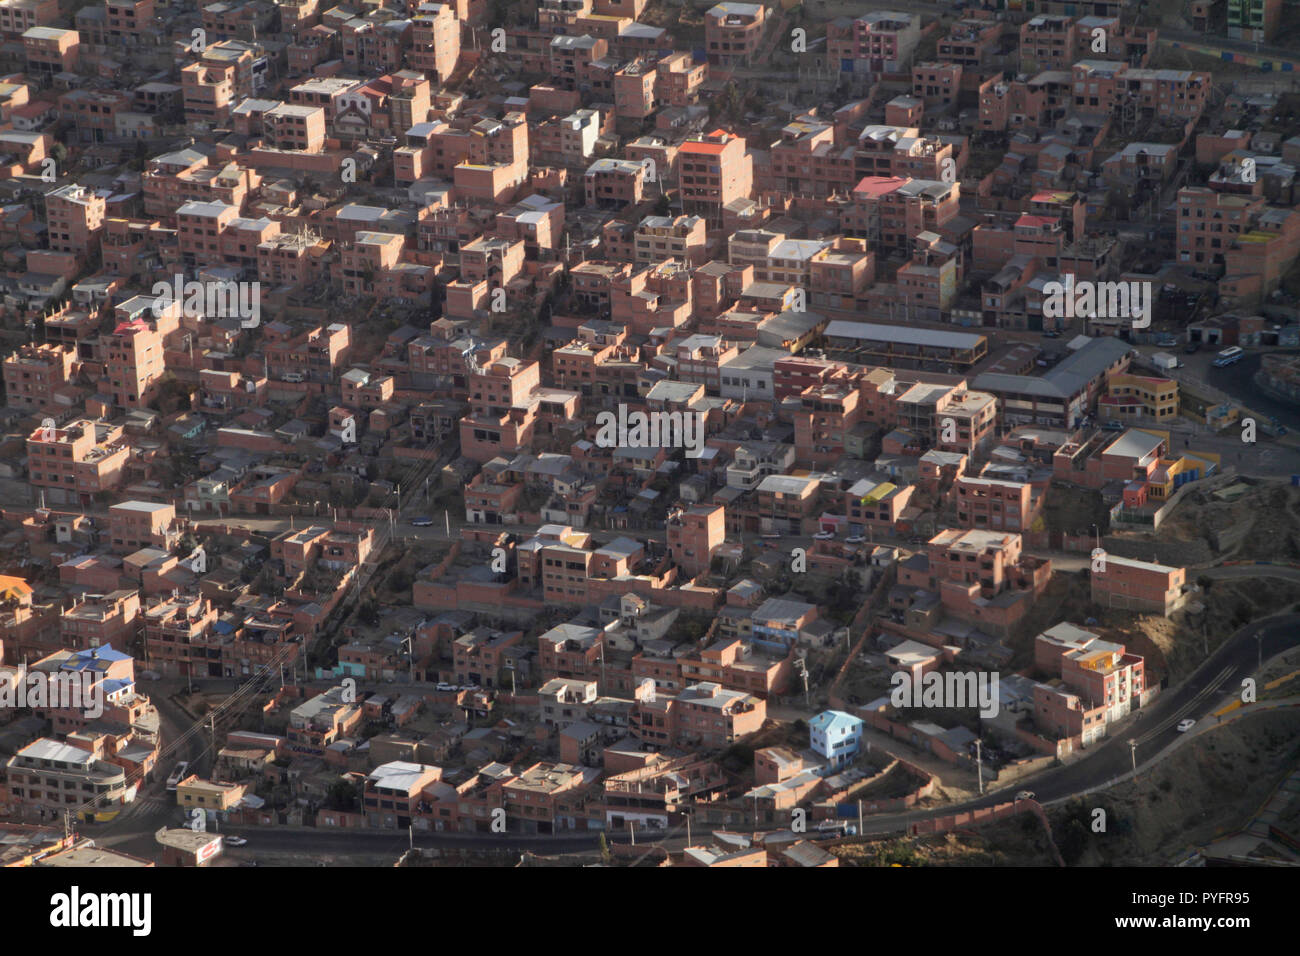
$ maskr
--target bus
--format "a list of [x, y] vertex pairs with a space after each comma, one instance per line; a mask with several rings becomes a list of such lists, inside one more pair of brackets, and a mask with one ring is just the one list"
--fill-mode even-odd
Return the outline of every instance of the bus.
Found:
[[1212, 364], [1216, 367], [1225, 367], [1233, 364], [1238, 361], [1243, 357], [1244, 353], [1243, 349], [1237, 346], [1233, 346], [1219, 352]]

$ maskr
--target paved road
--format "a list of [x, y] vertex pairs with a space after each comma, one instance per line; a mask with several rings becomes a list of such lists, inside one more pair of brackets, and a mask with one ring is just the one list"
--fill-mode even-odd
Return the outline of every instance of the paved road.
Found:
[[[912, 822], [1007, 802], [1020, 787], [1032, 787], [1039, 803], [1052, 804], [1103, 785], [1160, 758], [1179, 738], [1177, 723], [1190, 717], [1203, 725], [1213, 712], [1240, 695], [1242, 678], [1256, 674], [1259, 663], [1296, 645], [1300, 614], [1274, 616], [1243, 627], [1211, 655], [1183, 685], [1160, 694], [1156, 700], [1128, 719], [1123, 731], [1092, 748], [1075, 761], [977, 799], [931, 811], [871, 816], [865, 819], [864, 836], [905, 832]], [[396, 856], [407, 846], [403, 834], [395, 831], [336, 831], [307, 828], [236, 828], [227, 831], [246, 837], [250, 844], [235, 855], [256, 857], [255, 849], [309, 854], [393, 852]], [[554, 836], [431, 833], [415, 835], [415, 846], [530, 849], [562, 854], [596, 847], [597, 834], [570, 834]], [[105, 827], [102, 844], [152, 857], [152, 834], [111, 834]], [[680, 849], [684, 842], [683, 830], [663, 835], [662, 844], [668, 849]], [[1222, 576], [1244, 576], [1249, 569], [1218, 569]]]
[[153, 835], [161, 827], [178, 825], [183, 819], [183, 811], [176, 805], [174, 794], [166, 791], [166, 779], [181, 760], [189, 762], [193, 771], [205, 776], [215, 756], [209, 752], [207, 735], [199, 731], [182, 740], [182, 736], [192, 725], [192, 719], [170, 699], [166, 690], [161, 687], [150, 696], [160, 715], [160, 733], [165, 753], [159, 760], [152, 782], [145, 782], [137, 796], [114, 820], [104, 824], [82, 825], [79, 832], [105, 846], [146, 858], [154, 858], [160, 852]]
[[[1243, 628], [1227, 641], [1181, 686], [1161, 693], [1156, 700], [1130, 718], [1125, 730], [1089, 750], [1084, 757], [1019, 784], [960, 805], [949, 806], [933, 812], [868, 817], [865, 822], [866, 834], [882, 834], [904, 830], [911, 823], [929, 818], [1006, 802], [1020, 786], [1031, 788], [1040, 803], [1055, 803], [1129, 773], [1136, 761], [1138, 768], [1153, 760], [1180, 737], [1176, 725], [1186, 717], [1201, 721], [1240, 693], [1242, 678], [1255, 672], [1260, 655], [1265, 659], [1296, 645], [1300, 614], [1290, 614], [1265, 619]], [[1136, 747], [1131, 751], [1128, 740], [1136, 740]]]
[[[218, 833], [244, 837], [248, 844], [241, 848], [227, 847], [225, 853], [238, 860], [256, 860], [264, 854], [300, 854], [312, 856], [345, 855], [383, 855], [400, 856], [411, 844], [407, 831], [371, 829], [344, 830], [274, 826], [270, 827], [220, 827]], [[516, 833], [495, 834], [431, 833], [415, 832], [413, 842], [416, 847], [479, 850], [541, 851], [550, 854], [579, 852], [597, 849], [599, 836], [595, 833], [532, 836]], [[127, 834], [86, 828], [81, 835], [94, 839], [97, 845], [147, 858], [158, 856], [159, 849], [153, 835], [160, 823], [146, 832]], [[168, 824], [175, 825], [180, 812], [173, 806]]]
[[[1231, 366], [1220, 368], [1209, 367], [1204, 377], [1207, 383], [1232, 396], [1256, 411], [1275, 417], [1290, 429], [1300, 429], [1300, 409], [1297, 405], [1272, 398], [1254, 383], [1254, 376], [1261, 366], [1264, 352], [1248, 352], [1242, 360]], [[1289, 350], [1268, 350], [1273, 354], [1295, 356], [1296, 352]]]

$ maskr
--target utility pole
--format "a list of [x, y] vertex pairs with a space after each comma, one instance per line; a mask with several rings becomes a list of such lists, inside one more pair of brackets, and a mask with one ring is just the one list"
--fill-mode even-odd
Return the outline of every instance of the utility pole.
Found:
[[797, 657], [794, 662], [796, 669], [802, 680], [805, 692], [806, 709], [811, 709], [807, 665], [804, 657]]
[[1131, 738], [1127, 741], [1131, 751], [1132, 769], [1135, 775], [1136, 773], [1136, 751], [1137, 741]]
[[861, 799], [857, 800], [858, 816], [858, 836], [862, 836], [864, 832], [863, 804]]
[[408, 652], [409, 677], [412, 684], [414, 683], [414, 664], [413, 641], [413, 635], [407, 635], [402, 642], [407, 648]]
[[977, 754], [977, 766], [978, 788], [980, 796], [984, 793], [982, 777], [982, 741], [978, 739], [975, 742]]
[[636, 846], [635, 833], [635, 825], [634, 820], [629, 819], [628, 823], [631, 836], [631, 845]]

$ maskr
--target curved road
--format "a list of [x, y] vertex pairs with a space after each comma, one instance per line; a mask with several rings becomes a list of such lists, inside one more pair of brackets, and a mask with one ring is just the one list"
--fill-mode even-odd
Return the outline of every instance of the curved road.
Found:
[[[1180, 737], [1176, 725], [1185, 718], [1201, 720], [1239, 695], [1242, 678], [1256, 674], [1259, 662], [1295, 646], [1300, 613], [1270, 617], [1243, 627], [1222, 645], [1179, 687], [1162, 693], [1130, 723], [1126, 735], [1107, 738], [1075, 762], [1046, 771], [1032, 779], [964, 803], [928, 811], [870, 816], [864, 822], [864, 836], [905, 832], [912, 823], [1006, 802], [1013, 790], [1032, 785], [1039, 803], [1052, 804], [1101, 786], [1131, 771], [1135, 759], [1139, 767], [1156, 759]], [[236, 859], [263, 850], [309, 854], [402, 852], [407, 846], [408, 835], [394, 830], [342, 830], [272, 827], [238, 827], [223, 831], [248, 837], [248, 848], [230, 854]], [[556, 835], [433, 833], [415, 834], [415, 846], [444, 848], [534, 850], [560, 853], [594, 849], [600, 836], [595, 832]], [[84, 832], [104, 845], [151, 857], [155, 814], [148, 814], [143, 821], [151, 827], [145, 834], [132, 825], [126, 833], [113, 833], [111, 827], [88, 829]], [[675, 850], [685, 844], [683, 828], [676, 828], [653, 842]], [[1271, 570], [1244, 566], [1218, 569], [1235, 577]], [[1286, 576], [1300, 576], [1300, 569], [1282, 568]], [[1129, 739], [1136, 741], [1135, 753], [1130, 751]], [[128, 817], [122, 823], [136, 822]]]

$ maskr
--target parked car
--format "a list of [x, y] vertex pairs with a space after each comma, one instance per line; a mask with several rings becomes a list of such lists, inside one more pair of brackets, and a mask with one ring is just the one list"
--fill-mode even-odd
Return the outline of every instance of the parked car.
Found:
[[833, 540], [835, 537], [835, 533], [831, 531], [822, 531], [814, 534], [813, 538], [817, 540]]
[[247, 839], [237, 836], [230, 835], [224, 838], [224, 842], [229, 845], [235, 847], [241, 847], [247, 845]]
[[1199, 351], [1199, 343], [1191, 342], [1184, 349], [1184, 354], [1193, 354]]
[[1059, 330], [1053, 329], [1043, 331], [1042, 336], [1048, 338], [1055, 338], [1060, 337], [1061, 333]]
[[1195, 719], [1189, 718], [1185, 718], [1178, 723], [1177, 730], [1180, 733], [1184, 733], [1190, 730], [1196, 723]]
[[433, 519], [428, 516], [421, 516], [411, 519], [410, 524], [414, 527], [431, 527], [434, 523]]
[[1104, 422], [1101, 426], [1103, 430], [1110, 431], [1122, 431], [1126, 430], [1126, 426], [1122, 422], [1112, 420]]
[[444, 682], [440, 682], [436, 684], [436, 690], [442, 692], [448, 692], [457, 690], [457, 686], [455, 685]]
[[861, 535], [853, 535], [845, 538], [845, 543], [854, 545], [864, 543], [866, 540], [865, 536]]
[[1015, 797], [1015, 801], [1024, 800], [1030, 800], [1035, 799], [1035, 792], [1027, 790], [1022, 790], [1017, 793]]

